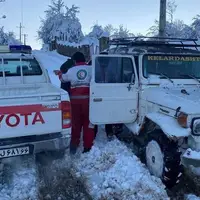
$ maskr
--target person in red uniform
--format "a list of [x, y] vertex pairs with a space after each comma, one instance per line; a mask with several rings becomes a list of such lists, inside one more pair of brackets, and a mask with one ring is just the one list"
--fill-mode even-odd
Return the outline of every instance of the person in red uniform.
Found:
[[71, 86], [70, 91], [70, 96], [72, 111], [72, 134], [70, 148], [70, 152], [71, 154], [75, 154], [79, 145], [80, 142], [81, 132], [83, 128], [83, 141], [84, 149], [83, 153], [89, 152], [91, 149], [93, 145], [94, 137], [94, 126], [90, 123], [89, 118], [89, 89], [92, 73], [92, 67], [86, 64], [84, 55], [80, 52], [76, 52], [72, 57], [75, 63], [75, 66], [74, 66], [68, 70], [65, 74], [59, 73], [59, 77], [62, 82], [70, 82]]

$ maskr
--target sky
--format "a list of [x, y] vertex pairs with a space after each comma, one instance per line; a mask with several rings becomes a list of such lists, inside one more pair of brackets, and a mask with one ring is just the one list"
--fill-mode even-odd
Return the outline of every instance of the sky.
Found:
[[[140, 33], [144, 34], [147, 33], [148, 28], [154, 24], [155, 19], [158, 19], [159, 15], [159, 4], [160, 0], [103, 0], [99, 1], [95, 0], [64, 0], [65, 4], [69, 6], [74, 4], [80, 7], [80, 12], [78, 16], [82, 25], [83, 33], [87, 33], [91, 30], [91, 26], [97, 23], [104, 26], [108, 24], [111, 24], [116, 27], [122, 24], [134, 33]], [[23, 33], [28, 35], [27, 38], [27, 44], [31, 45], [33, 49], [41, 49], [41, 41], [37, 41], [37, 31], [40, 26], [40, 19], [45, 17], [45, 13], [44, 12], [48, 7], [52, 0], [6, 0], [0, 3], [0, 17], [6, 14], [6, 19], [0, 19], [0, 26], [4, 26], [6, 31], [14, 31], [18, 39], [19, 37], [19, 27], [21, 20], [23, 23]], [[179, 19], [183, 20], [186, 24], [190, 24], [192, 22], [192, 18], [198, 14], [200, 14], [200, 0], [175, 0], [178, 6], [175, 15], [175, 19]]]

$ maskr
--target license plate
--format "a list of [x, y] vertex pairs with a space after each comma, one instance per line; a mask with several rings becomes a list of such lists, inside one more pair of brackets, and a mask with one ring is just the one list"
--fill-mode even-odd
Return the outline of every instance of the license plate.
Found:
[[0, 158], [5, 158], [18, 156], [30, 154], [30, 151], [29, 146], [25, 146], [27, 147], [18, 147], [14, 148], [2, 149], [0, 151]]

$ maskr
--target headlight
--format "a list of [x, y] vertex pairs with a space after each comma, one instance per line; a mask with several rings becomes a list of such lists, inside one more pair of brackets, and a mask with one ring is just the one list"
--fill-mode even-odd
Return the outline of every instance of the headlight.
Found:
[[178, 115], [177, 120], [180, 126], [184, 127], [182, 128], [187, 128], [188, 127], [187, 120], [188, 115], [182, 112]]
[[197, 136], [200, 136], [200, 119], [197, 119], [193, 121], [192, 130], [193, 134]]

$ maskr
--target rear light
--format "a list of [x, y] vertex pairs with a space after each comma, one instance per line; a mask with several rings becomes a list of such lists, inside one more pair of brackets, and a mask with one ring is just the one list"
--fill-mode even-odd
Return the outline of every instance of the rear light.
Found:
[[62, 127], [63, 129], [70, 128], [71, 126], [71, 106], [69, 101], [63, 101], [61, 102], [62, 118]]

